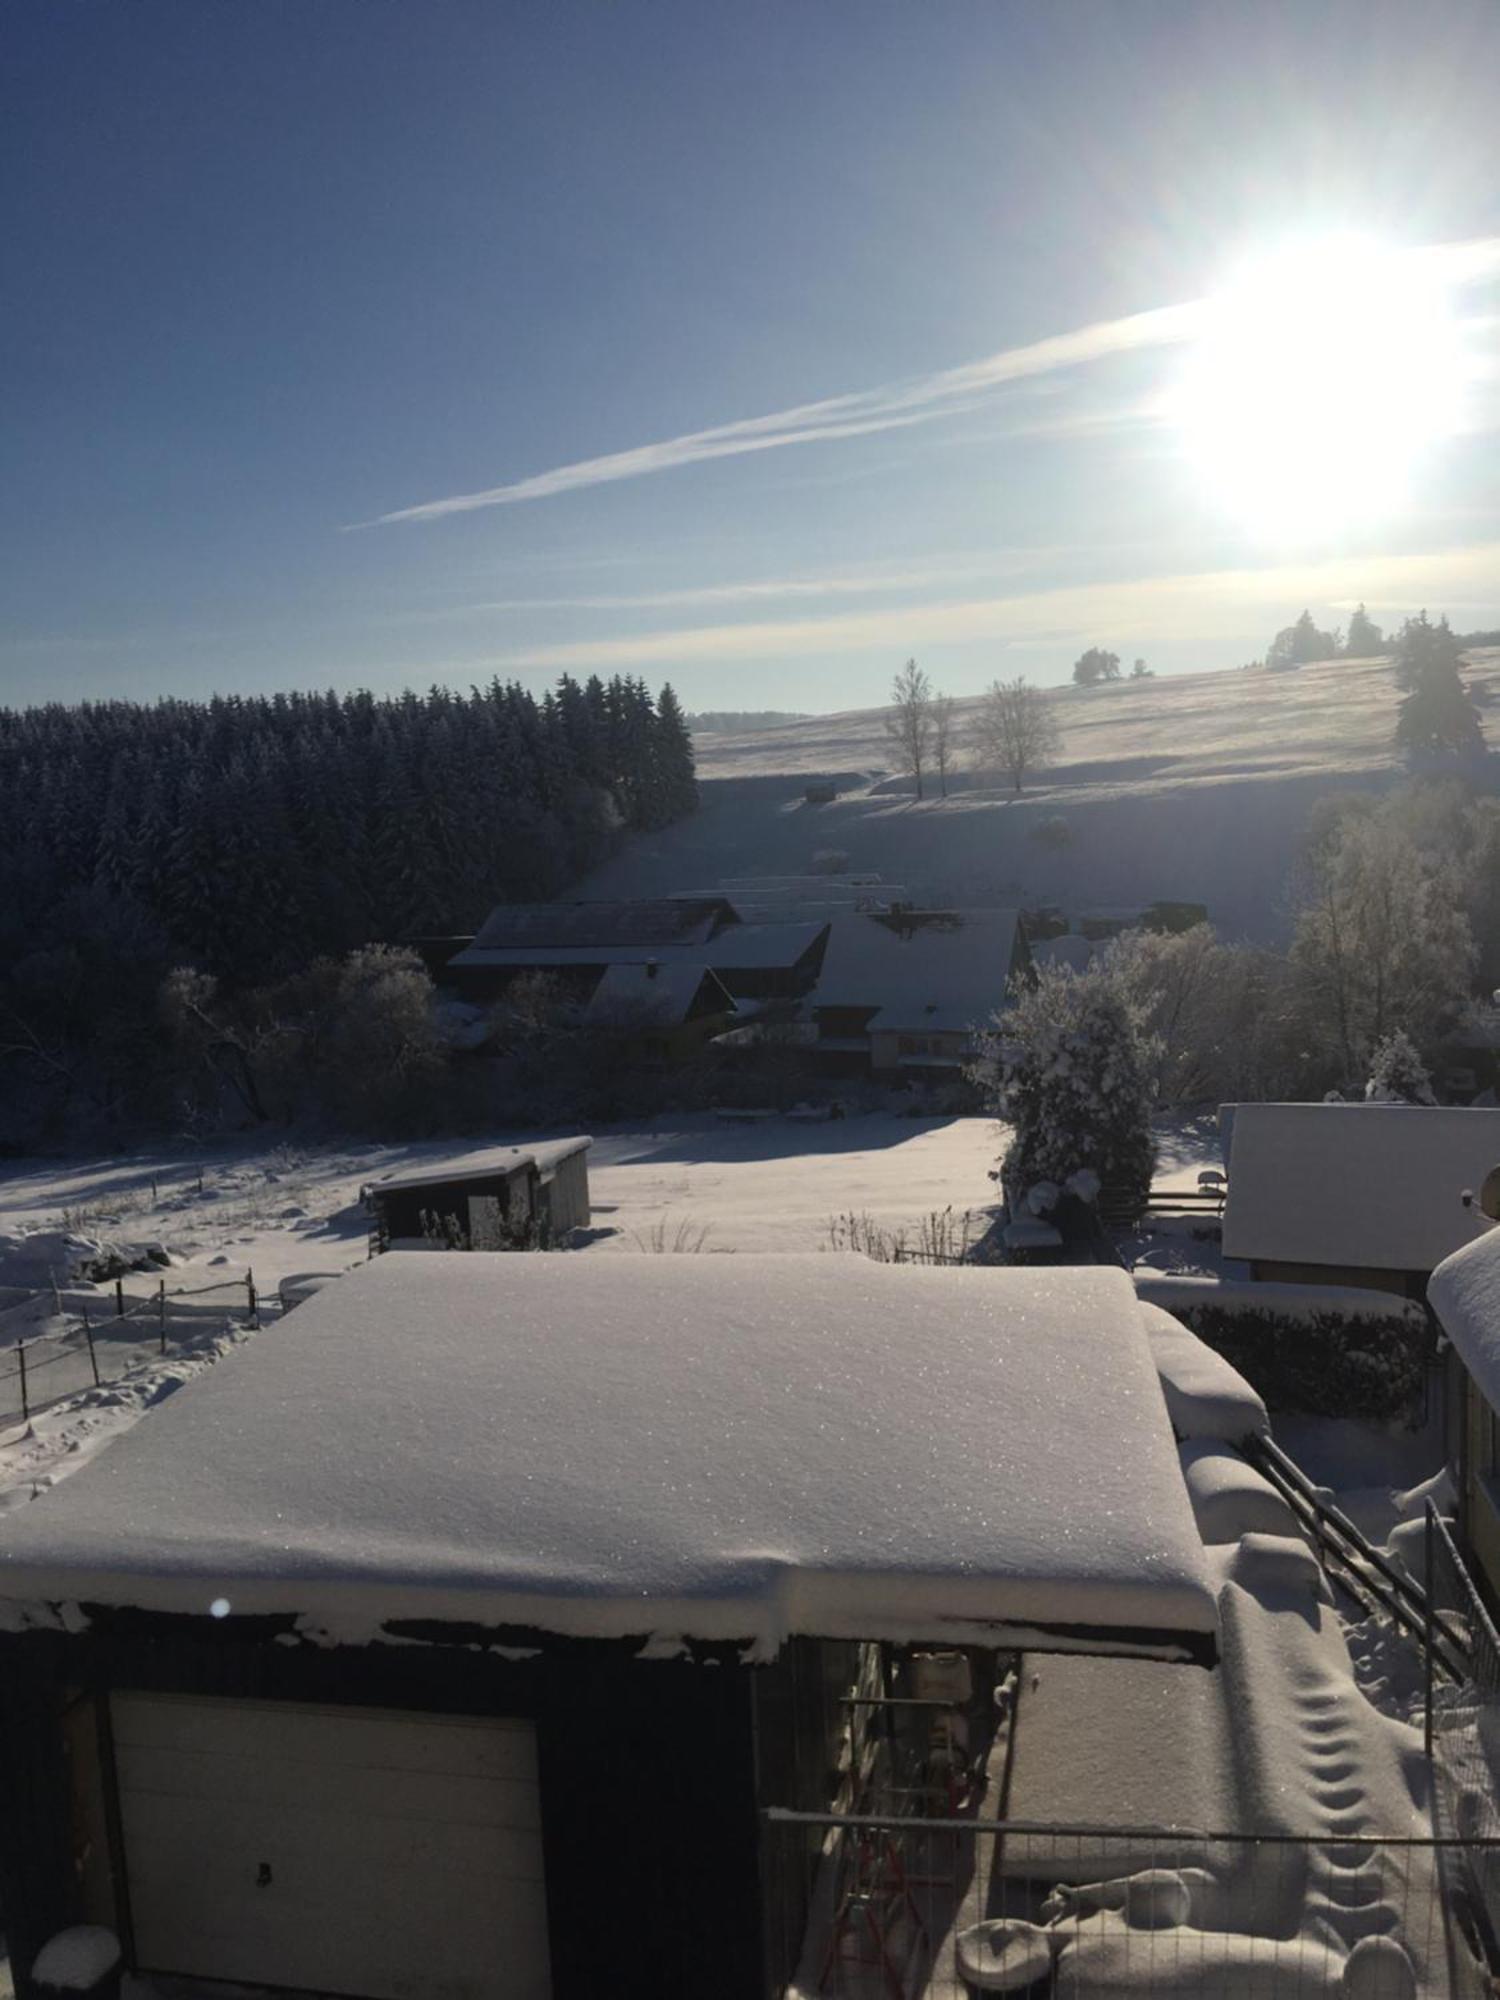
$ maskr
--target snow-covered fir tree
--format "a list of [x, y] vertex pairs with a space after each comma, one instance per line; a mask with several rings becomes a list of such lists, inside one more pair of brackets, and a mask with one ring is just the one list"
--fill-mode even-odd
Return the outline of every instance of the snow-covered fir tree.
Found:
[[1034, 983], [1015, 992], [1010, 1005], [986, 1036], [974, 1072], [993, 1111], [1011, 1127], [1011, 1141], [1002, 1161], [1002, 1180], [1013, 1211], [1039, 1186], [1086, 1188], [1091, 1175], [1104, 1187], [1144, 1199], [1154, 1171], [1152, 1045], [1131, 1002], [1127, 984], [1107, 962], [1078, 974], [1063, 966], [1039, 967]]
[[1365, 1087], [1365, 1099], [1370, 1102], [1434, 1105], [1436, 1101], [1430, 1076], [1416, 1048], [1404, 1031], [1396, 1030], [1377, 1045], [1372, 1055], [1371, 1072]]

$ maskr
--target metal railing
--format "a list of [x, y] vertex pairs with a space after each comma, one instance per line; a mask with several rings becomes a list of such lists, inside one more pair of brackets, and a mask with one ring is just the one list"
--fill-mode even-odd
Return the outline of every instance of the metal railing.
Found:
[[[46, 1405], [82, 1390], [115, 1382], [144, 1359], [189, 1347], [229, 1316], [240, 1317], [247, 1326], [258, 1326], [269, 1303], [256, 1289], [253, 1272], [244, 1277], [207, 1286], [169, 1290], [164, 1277], [148, 1295], [127, 1295], [121, 1279], [99, 1300], [98, 1307], [65, 1308], [58, 1323], [0, 1348], [0, 1426], [29, 1419]], [[53, 1298], [53, 1293], [38, 1293], [35, 1300], [8, 1308], [12, 1316]]]
[[[776, 1993], [786, 2000], [968, 2000], [974, 1989], [1032, 1990], [1065, 2000], [1179, 1994], [1198, 2000], [1304, 2000], [1356, 1991], [1372, 2000], [1445, 1995], [1464, 2000], [1494, 1993], [1482, 1931], [1455, 1885], [1460, 1861], [1500, 1864], [1500, 1840], [1377, 1835], [1206, 1832], [1156, 1827], [1052, 1826], [994, 1819], [807, 1813], [771, 1807], [763, 1813], [768, 1954]], [[1348, 1985], [1346, 1968], [1358, 1950], [1359, 1984]]]
[[1426, 1559], [1428, 1598], [1434, 1612], [1458, 1638], [1464, 1673], [1457, 1685], [1438, 1683], [1428, 1663], [1427, 1742], [1433, 1777], [1434, 1825], [1458, 1842], [1465, 1862], [1466, 1886], [1491, 1949], [1500, 1961], [1500, 1836], [1500, 1637], [1444, 1519], [1429, 1499], [1426, 1511]]

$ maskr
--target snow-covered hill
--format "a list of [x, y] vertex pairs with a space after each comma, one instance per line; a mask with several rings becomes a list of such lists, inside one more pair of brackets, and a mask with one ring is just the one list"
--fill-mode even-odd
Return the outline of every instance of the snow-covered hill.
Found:
[[[705, 887], [730, 874], [804, 872], [820, 849], [842, 849], [853, 869], [878, 871], [927, 900], [960, 903], [1057, 902], [1072, 912], [1172, 898], [1203, 902], [1224, 934], [1272, 941], [1286, 934], [1286, 884], [1312, 802], [1331, 790], [1388, 787], [1404, 774], [1391, 745], [1398, 698], [1388, 662], [1336, 660], [1290, 672], [1232, 671], [1055, 691], [1063, 751], [1056, 768], [1019, 798], [960, 779], [951, 797], [918, 801], [890, 779], [891, 754], [880, 709], [817, 717], [745, 735], [706, 735], [696, 741], [704, 810], [666, 830], [634, 839], [577, 892], [588, 897], [662, 894]], [[1471, 654], [1469, 676], [1492, 746], [1500, 750], [1500, 648]], [[825, 772], [841, 778], [840, 797], [821, 807], [803, 802], [807, 778]], [[1040, 821], [1066, 819], [1069, 842], [1055, 848], [1032, 837]], [[1497, 783], [1494, 754], [1475, 775], [1487, 787]]]

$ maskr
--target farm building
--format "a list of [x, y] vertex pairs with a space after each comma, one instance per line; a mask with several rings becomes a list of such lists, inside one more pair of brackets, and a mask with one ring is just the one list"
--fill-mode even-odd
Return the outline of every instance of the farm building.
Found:
[[902, 1076], [952, 1077], [975, 1049], [975, 1034], [1004, 1004], [1008, 985], [1031, 964], [1026, 940], [1014, 910], [904, 912], [848, 915], [835, 918], [822, 974], [811, 1003], [818, 1036], [813, 1048], [824, 1066], [835, 1073], [870, 1074], [892, 1080]]
[[476, 1250], [501, 1249], [508, 1240], [535, 1235], [554, 1242], [590, 1222], [588, 1168], [589, 1136], [579, 1136], [525, 1147], [505, 1147], [382, 1178], [367, 1185], [361, 1194], [372, 1215], [375, 1235], [382, 1248], [415, 1248], [440, 1240]]
[[10, 1517], [0, 1552], [0, 1884], [21, 2000], [42, 1941], [75, 1921], [113, 1927], [137, 1971], [386, 2000], [540, 2000], [600, 1994], [763, 2000], [788, 1982], [797, 1936], [766, 1921], [772, 1815], [847, 1796], [852, 1742], [924, 1645], [955, 1702], [969, 1681], [990, 1716], [996, 1649], [1129, 1654], [1198, 1680], [1217, 1655], [1216, 1601], [1145, 1327], [1124, 1273], [883, 1267], [852, 1257], [509, 1259], [501, 1285], [486, 1258], [391, 1255], [357, 1269], [188, 1386], [73, 1477]]
[[[485, 1002], [502, 998], [516, 980], [542, 973], [554, 979], [562, 991], [582, 1005], [589, 1005], [609, 974], [646, 965], [694, 967], [718, 980], [732, 1002], [801, 997], [813, 986], [820, 968], [827, 936], [827, 922], [808, 920], [767, 923], [745, 923], [726, 898], [711, 893], [655, 903], [606, 903], [528, 906], [518, 916], [514, 906], [500, 906], [476, 936], [451, 953], [438, 976], [463, 999]], [[548, 922], [549, 909], [562, 913]]]
[[1377, 1104], [1247, 1104], [1223, 1107], [1229, 1185], [1223, 1232], [1224, 1253], [1249, 1264], [1256, 1280], [1357, 1286], [1390, 1291], [1420, 1301], [1436, 1265], [1483, 1230], [1483, 1217], [1460, 1201], [1464, 1189], [1477, 1190], [1500, 1155], [1500, 1110]]

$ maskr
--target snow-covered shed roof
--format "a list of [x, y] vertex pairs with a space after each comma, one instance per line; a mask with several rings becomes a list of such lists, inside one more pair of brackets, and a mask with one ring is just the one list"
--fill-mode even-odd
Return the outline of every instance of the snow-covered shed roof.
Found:
[[1230, 1258], [1426, 1273], [1478, 1233], [1483, 1219], [1460, 1201], [1464, 1189], [1477, 1189], [1490, 1168], [1500, 1162], [1500, 1109], [1431, 1107], [1381, 1104], [1241, 1104], [1233, 1108], [1223, 1246]]
[[725, 897], [711, 893], [689, 900], [673, 899], [496, 905], [474, 938], [473, 947], [483, 950], [552, 946], [657, 945], [705, 941], [732, 914]]
[[1004, 1001], [1017, 941], [1016, 910], [968, 910], [944, 913], [944, 921], [894, 924], [872, 915], [835, 916], [813, 1003], [816, 1007], [879, 1008], [873, 1028], [907, 1031], [962, 1031], [986, 1023]]
[[1428, 1299], [1446, 1333], [1486, 1402], [1500, 1412], [1500, 1228], [1485, 1227], [1483, 1233], [1447, 1258], [1434, 1270], [1427, 1288]]
[[586, 1012], [593, 1017], [646, 1014], [664, 1026], [676, 1026], [687, 1020], [705, 982], [710, 985], [712, 1009], [726, 1014], [735, 1012], [734, 1002], [710, 967], [700, 958], [695, 961], [674, 956], [671, 960], [609, 964], [591, 996]]
[[593, 1146], [590, 1135], [577, 1135], [558, 1140], [488, 1149], [455, 1155], [426, 1166], [379, 1176], [361, 1189], [361, 1197], [434, 1185], [444, 1185], [462, 1181], [489, 1179], [533, 1166], [544, 1179], [555, 1171], [562, 1161]]
[[200, 1615], [221, 1599], [232, 1612], [297, 1616], [304, 1632], [363, 1641], [391, 1621], [436, 1620], [599, 1638], [670, 1635], [747, 1644], [765, 1659], [790, 1635], [1008, 1644], [1212, 1660], [1216, 1605], [1130, 1280], [1120, 1271], [893, 1268], [852, 1256], [618, 1257], [390, 1253], [325, 1289], [194, 1381], [72, 1478], [5, 1520], [0, 1549], [0, 1622], [49, 1617], [45, 1607], [96, 1604]]

